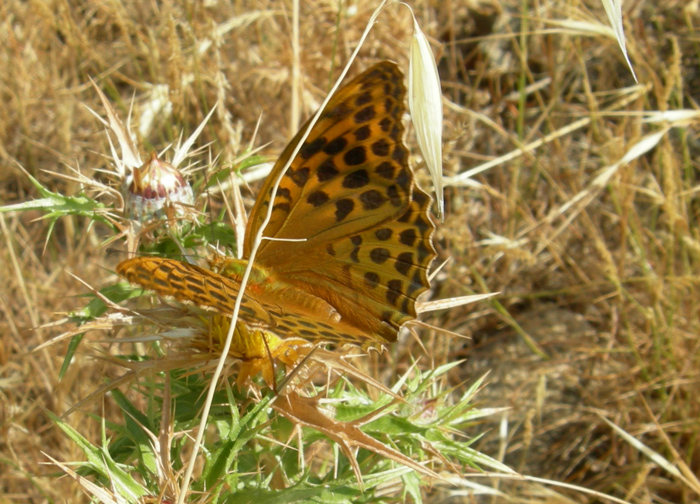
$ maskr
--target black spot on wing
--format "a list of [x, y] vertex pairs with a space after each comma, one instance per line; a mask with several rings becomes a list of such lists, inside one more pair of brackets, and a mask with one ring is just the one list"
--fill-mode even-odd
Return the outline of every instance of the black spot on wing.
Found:
[[372, 96], [371, 92], [365, 92], [358, 96], [355, 100], [355, 106], [360, 107], [369, 103], [372, 101]]
[[401, 280], [394, 279], [389, 281], [387, 285], [386, 298], [390, 305], [397, 306], [398, 300], [403, 294], [403, 288]]
[[406, 167], [402, 167], [398, 174], [396, 178], [396, 182], [404, 191], [408, 191], [410, 187], [412, 178], [409, 169]]
[[323, 149], [323, 152], [330, 155], [334, 155], [339, 153], [343, 151], [346, 147], [348, 142], [344, 137], [340, 136], [327, 143]]
[[405, 276], [407, 276], [410, 270], [413, 266], [413, 254], [410, 252], [404, 252], [399, 254], [394, 265], [396, 271]]
[[329, 201], [329, 197], [327, 193], [323, 191], [316, 191], [312, 193], [307, 197], [307, 202], [313, 206], [318, 207]]
[[379, 124], [382, 131], [386, 133], [390, 131], [394, 123], [393, 120], [388, 117], [386, 117], [381, 120]]
[[399, 234], [399, 241], [404, 245], [411, 247], [413, 247], [415, 243], [418, 238], [418, 236], [414, 228], [410, 228], [403, 231]]
[[344, 198], [335, 202], [336, 207], [336, 211], [335, 213], [337, 222], [341, 222], [351, 213], [354, 208], [354, 201], [348, 198]]
[[392, 184], [391, 186], [387, 187], [386, 192], [391, 202], [392, 206], [399, 207], [403, 205], [403, 199], [396, 184]]
[[373, 105], [369, 105], [356, 113], [354, 117], [354, 121], [358, 124], [362, 124], [367, 122], [374, 118], [376, 114], [375, 109]]
[[363, 205], [363, 209], [367, 211], [376, 209], [383, 205], [387, 200], [381, 192], [375, 189], [371, 189], [362, 193], [359, 198]]
[[273, 205], [273, 210], [278, 210], [283, 212], [286, 213], [290, 212], [291, 208], [290, 203], [286, 202], [280, 202]]
[[387, 261], [390, 257], [390, 252], [386, 248], [380, 247], [376, 247], [370, 251], [370, 259], [376, 264], [380, 265]]
[[379, 283], [380, 279], [379, 275], [377, 273], [373, 272], [365, 272], [364, 277], [365, 283], [368, 288], [373, 289], [377, 287]]
[[395, 147], [394, 151], [392, 154], [392, 159], [402, 164], [406, 162], [407, 155], [407, 151], [406, 148], [399, 144], [398, 143]]
[[344, 178], [342, 184], [344, 188], [351, 189], [357, 189], [368, 185], [370, 181], [369, 176], [366, 170], [361, 169], [347, 174]]
[[349, 166], [355, 166], [360, 165], [366, 162], [366, 152], [364, 146], [358, 146], [351, 149], [344, 153], [343, 158], [344, 162]]
[[310, 171], [308, 167], [303, 167], [296, 170], [291, 170], [291, 169], [287, 171], [287, 175], [299, 188], [303, 188], [308, 180]]
[[319, 182], [325, 182], [330, 180], [337, 176], [339, 171], [331, 159], [324, 161], [318, 169], [316, 173], [317, 178]]
[[381, 177], [387, 180], [393, 180], [395, 172], [395, 165], [389, 161], [385, 161], [378, 165], [375, 169], [375, 173]]
[[317, 137], [313, 141], [305, 143], [301, 148], [299, 154], [302, 159], [306, 160], [310, 158], [322, 150], [326, 143], [326, 137]]
[[371, 149], [374, 155], [381, 157], [385, 157], [389, 154], [390, 148], [390, 144], [383, 138], [378, 140], [371, 145]]
[[368, 125], [364, 125], [357, 129], [354, 133], [355, 137], [357, 141], [361, 141], [365, 140], [370, 137], [371, 133], [371, 129]]
[[392, 236], [393, 234], [393, 230], [389, 228], [383, 228], [375, 231], [375, 235], [378, 240], [383, 241], [389, 240]]

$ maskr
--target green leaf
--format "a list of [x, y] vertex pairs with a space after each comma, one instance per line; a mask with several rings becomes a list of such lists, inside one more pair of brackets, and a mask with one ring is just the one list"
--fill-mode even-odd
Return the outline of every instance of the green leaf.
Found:
[[418, 426], [409, 421], [408, 419], [390, 415], [379, 418], [364, 426], [363, 426], [362, 430], [367, 433], [374, 432], [372, 433], [387, 434], [393, 436], [408, 434], [425, 434], [428, 429], [424, 427]]
[[[222, 222], [214, 222], [198, 227], [195, 231], [196, 234], [200, 236], [208, 243], [215, 244], [222, 248], [235, 249], [237, 241], [235, 233], [232, 227], [226, 223]], [[186, 246], [191, 246], [186, 243]]]
[[273, 491], [257, 489], [253, 490], [240, 491], [229, 496], [224, 502], [228, 504], [240, 503], [243, 504], [285, 504], [290, 503], [343, 504], [357, 502], [356, 499], [360, 494], [357, 489], [346, 486], [330, 487], [320, 487], [290, 488], [279, 491]]
[[246, 158], [239, 164], [233, 168], [229, 167], [223, 169], [219, 171], [206, 181], [205, 190], [223, 183], [229, 180], [233, 172], [237, 176], [242, 172], [253, 166], [256, 166], [270, 161], [270, 156], [253, 155]]
[[79, 334], [73, 337], [70, 342], [59, 373], [59, 381], [62, 380], [66, 373], [71, 362], [72, 362], [74, 355], [82, 340], [84, 336], [84, 332], [83, 334]]
[[[87, 322], [101, 316], [108, 311], [108, 307], [103, 300], [92, 293], [88, 293], [81, 296], [84, 297], [92, 298], [90, 302], [83, 308], [71, 313], [71, 321], [79, 324]], [[132, 286], [124, 281], [99, 290], [100, 294], [116, 304], [118, 304], [126, 300], [144, 295], [145, 291], [141, 288]]]
[[105, 208], [104, 205], [94, 200], [83, 195], [73, 196], [65, 196], [50, 191], [41, 185], [41, 183], [29, 174], [25, 172], [32, 183], [42, 196], [42, 198], [12, 205], [7, 205], [0, 208], [0, 213], [4, 213], [31, 210], [42, 210], [47, 213], [46, 218], [56, 219], [68, 215], [78, 215], [87, 217], [110, 224], [108, 219], [99, 211]]
[[405, 492], [409, 494], [413, 499], [416, 504], [422, 504], [421, 485], [421, 481], [418, 475], [415, 471], [413, 471], [403, 475], [402, 478], [404, 485]]
[[48, 410], [47, 413], [54, 423], [72, 440], [77, 444], [86, 456], [89, 467], [110, 480], [112, 488], [120, 495], [126, 496], [130, 502], [135, 502], [141, 497], [148, 495], [148, 491], [139, 484], [124, 470], [112, 459], [108, 450], [96, 447], [89, 442], [73, 428]]

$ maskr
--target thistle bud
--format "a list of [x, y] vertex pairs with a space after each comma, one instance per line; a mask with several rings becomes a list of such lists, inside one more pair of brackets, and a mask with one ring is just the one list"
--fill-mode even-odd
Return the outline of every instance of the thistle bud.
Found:
[[159, 159], [154, 152], [146, 163], [136, 169], [126, 178], [125, 185], [126, 214], [130, 218], [146, 221], [157, 218], [171, 217], [184, 214], [183, 205], [193, 206], [194, 199], [192, 189], [179, 171], [172, 165]]

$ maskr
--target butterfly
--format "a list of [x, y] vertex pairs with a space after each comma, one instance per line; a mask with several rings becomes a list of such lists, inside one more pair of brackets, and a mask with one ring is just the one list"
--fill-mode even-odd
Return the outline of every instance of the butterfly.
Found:
[[248, 218], [242, 259], [228, 257], [213, 262], [211, 270], [168, 258], [138, 257], [119, 262], [116, 272], [130, 282], [156, 293], [230, 316], [240, 292], [241, 280], [250, 258], [254, 240], [272, 204], [271, 217], [256, 255], [240, 309], [239, 322], [254, 330], [268, 331], [283, 338], [293, 337], [316, 341], [356, 344], [363, 347], [395, 341], [400, 327], [416, 318], [415, 299], [429, 288], [428, 269], [436, 254], [431, 238], [436, 227], [430, 214], [431, 198], [417, 186], [408, 163], [408, 151], [403, 142], [404, 87], [402, 73], [395, 63], [383, 60], [346, 84], [333, 96], [285, 173], [273, 198], [273, 186], [308, 126], [308, 122], [283, 151], [262, 187]]

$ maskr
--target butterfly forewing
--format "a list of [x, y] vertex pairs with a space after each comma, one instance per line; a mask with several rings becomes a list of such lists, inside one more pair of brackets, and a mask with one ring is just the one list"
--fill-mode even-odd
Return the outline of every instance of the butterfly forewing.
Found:
[[[117, 267], [117, 273], [132, 283], [167, 297], [171, 297], [183, 302], [191, 303], [206, 309], [211, 309], [228, 316], [233, 312], [235, 302], [239, 292], [240, 282], [195, 265], [171, 259], [146, 257], [137, 257], [120, 262]], [[252, 297], [245, 295], [241, 310], [241, 318], [261, 326], [268, 327], [274, 324], [274, 320], [266, 309]]]
[[[401, 214], [409, 203], [413, 177], [407, 163], [407, 151], [401, 140], [404, 129], [401, 119], [404, 112], [404, 96], [403, 75], [395, 64], [385, 60], [364, 72], [338, 91], [330, 101], [280, 183], [274, 203], [272, 217], [263, 235], [280, 239], [302, 239], [306, 242], [267, 241], [262, 243], [256, 260], [263, 264], [279, 264], [279, 260], [295, 262], [297, 250], [304, 251], [316, 245], [330, 242], [351, 232], [367, 229]], [[283, 152], [261, 190], [251, 213], [246, 234], [246, 258], [249, 254], [252, 240], [267, 213], [271, 192], [278, 173], [284, 166], [306, 128], [307, 123]]]

